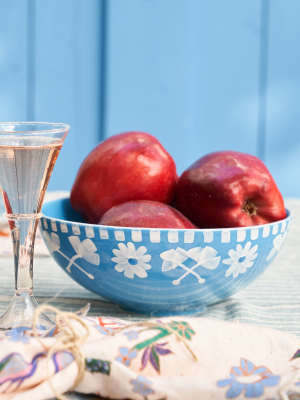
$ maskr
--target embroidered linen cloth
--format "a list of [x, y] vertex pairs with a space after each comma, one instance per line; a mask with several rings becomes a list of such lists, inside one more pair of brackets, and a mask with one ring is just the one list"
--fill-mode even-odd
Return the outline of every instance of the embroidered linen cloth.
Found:
[[[300, 342], [295, 336], [260, 326], [213, 320], [203, 318], [169, 317], [133, 324], [128, 321], [107, 317], [87, 317], [83, 315], [83, 320], [88, 326], [90, 334], [82, 348], [85, 358], [85, 369], [84, 378], [75, 390], [81, 393], [92, 393], [113, 399], [135, 399], [140, 400], [227, 399], [296, 399], [300, 381], [299, 366]], [[55, 396], [47, 377], [51, 377], [51, 383], [58, 393], [63, 393], [72, 388], [78, 371], [74, 357], [69, 351], [62, 351], [53, 355], [51, 359], [47, 359], [45, 349], [37, 339], [25, 336], [19, 338], [16, 332], [3, 333], [0, 342], [0, 400], [36, 400], [51, 399]], [[49, 347], [64, 334], [56, 327], [44, 335], [42, 341]], [[79, 333], [83, 333], [84, 329], [78, 322], [74, 321], [71, 326]], [[192, 353], [198, 357], [196, 361]]]

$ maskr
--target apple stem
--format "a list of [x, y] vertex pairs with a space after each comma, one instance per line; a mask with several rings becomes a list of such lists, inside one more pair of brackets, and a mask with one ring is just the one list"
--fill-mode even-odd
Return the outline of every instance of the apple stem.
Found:
[[249, 201], [247, 200], [244, 205], [243, 207], [243, 211], [247, 213], [249, 216], [256, 215], [256, 212], [257, 208], [252, 201]]

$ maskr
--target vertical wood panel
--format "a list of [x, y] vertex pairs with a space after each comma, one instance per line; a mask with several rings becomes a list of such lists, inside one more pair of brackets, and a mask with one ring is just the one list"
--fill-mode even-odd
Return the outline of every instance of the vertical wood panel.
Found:
[[269, 24], [270, 4], [270, 0], [261, 1], [261, 14], [260, 23], [261, 27], [260, 32], [260, 41], [259, 64], [259, 82], [258, 105], [258, 130], [257, 134], [258, 138], [257, 147], [257, 155], [261, 160], [265, 161], [266, 155], [266, 112], [267, 108], [268, 70], [269, 37]]
[[211, 151], [230, 149], [256, 154], [257, 146], [258, 84], [260, 25], [260, 1], [242, 2], [238, 0], [190, 1], [172, 0], [128, 0], [124, 2], [113, 0], [109, 2], [108, 43], [108, 65], [106, 131], [107, 136], [127, 130], [142, 130], [151, 133], [160, 139], [167, 149], [174, 157], [180, 173], [199, 157]]
[[18, 121], [27, 119], [27, 50], [27, 1], [9, 0], [0, 0], [0, 121]]
[[300, 26], [299, 22], [300, 4], [299, 0], [288, 0], [284, 2], [277, 0], [271, 0], [270, 7], [269, 58], [267, 112], [266, 162], [284, 196], [300, 196], [300, 182], [299, 178], [300, 164], [300, 114], [299, 110], [300, 98]]
[[100, 130], [101, 54], [101, 35], [102, 1], [96, 0], [83, 1], [79, 0], [51, 0], [53, 1], [41, 0], [35, 2], [36, 6], [36, 21], [35, 68], [36, 72], [35, 81], [35, 120], [69, 123], [71, 128], [55, 167], [49, 185], [49, 189], [70, 189], [74, 181], [78, 169], [83, 159], [100, 140]]
[[27, 97], [26, 101], [27, 109], [27, 121], [36, 121], [35, 114], [35, 93], [36, 85], [35, 87], [36, 79], [35, 61], [36, 47], [35, 48], [36, 40], [36, 13], [35, 0], [27, 0], [27, 27], [28, 25], [27, 34]]
[[189, 151], [193, 159], [197, 159], [197, 153], [201, 155], [218, 150], [233, 150], [256, 154], [257, 150], [257, 128], [259, 77], [260, 14], [260, 1], [243, 2], [236, 0], [223, 1], [219, 0], [198, 2], [194, 0], [193, 4], [195, 9], [191, 17], [194, 30], [195, 40], [190, 85], [193, 89], [192, 102], [193, 112], [190, 119], [193, 125], [189, 137]]

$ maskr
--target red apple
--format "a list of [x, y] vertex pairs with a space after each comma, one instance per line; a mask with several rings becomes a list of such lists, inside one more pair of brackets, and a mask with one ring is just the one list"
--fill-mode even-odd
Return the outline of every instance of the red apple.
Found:
[[180, 212], [165, 204], [153, 201], [143, 200], [145, 201], [133, 201], [114, 206], [102, 216], [98, 224], [105, 225], [144, 228], [157, 228], [180, 229], [194, 229], [197, 227], [193, 224], [184, 216]]
[[157, 139], [149, 134], [141, 132], [128, 132], [113, 136], [100, 144], [90, 153], [81, 165], [71, 192], [70, 200], [74, 210], [80, 213], [89, 223], [97, 223], [102, 215], [113, 206], [125, 202], [135, 200], [150, 200], [165, 203], [171, 203], [175, 193], [178, 178], [174, 161]]
[[233, 151], [222, 151], [209, 154], [201, 158], [185, 171], [179, 179], [177, 191], [177, 208], [194, 223], [200, 228], [218, 228], [241, 227], [264, 224], [286, 218], [286, 212], [282, 196], [265, 164], [255, 156]]

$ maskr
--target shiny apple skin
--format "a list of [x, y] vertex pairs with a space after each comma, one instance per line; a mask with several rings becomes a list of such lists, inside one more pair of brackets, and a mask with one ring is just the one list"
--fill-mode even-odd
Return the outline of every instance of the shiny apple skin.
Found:
[[107, 139], [98, 145], [86, 158], [82, 163], [71, 191], [70, 201], [74, 210], [80, 213], [88, 223], [97, 223], [103, 214], [112, 207], [118, 204], [135, 200], [146, 200], [157, 201], [168, 204], [173, 200], [178, 179], [174, 160], [157, 139], [149, 134], [141, 132], [126, 132]]
[[283, 198], [275, 182], [265, 164], [255, 156], [235, 151], [222, 151], [209, 154], [199, 159], [184, 172], [179, 179], [177, 190], [177, 208], [199, 228], [221, 228], [242, 227], [265, 224], [284, 219], [286, 215]]
[[177, 210], [172, 207], [162, 203], [144, 200], [145, 201], [133, 201], [114, 206], [103, 215], [99, 222], [100, 225], [118, 226], [127, 227], [144, 228], [189, 229], [196, 229], [196, 226]]

